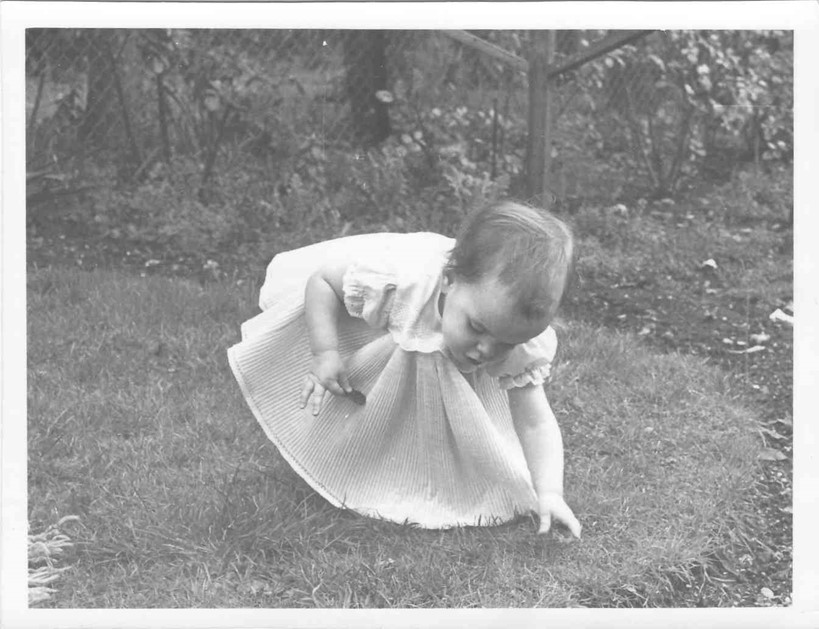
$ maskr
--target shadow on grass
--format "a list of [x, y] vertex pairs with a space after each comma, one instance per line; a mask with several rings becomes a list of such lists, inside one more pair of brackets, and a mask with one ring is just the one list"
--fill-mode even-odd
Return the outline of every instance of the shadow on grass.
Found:
[[238, 324], [255, 311], [254, 294], [226, 283], [203, 286], [186, 281], [53, 269], [30, 273], [28, 291], [29, 506], [32, 526], [73, 514], [81, 517], [72, 555], [64, 560], [73, 567], [49, 605], [62, 607], [545, 607], [667, 604], [675, 586], [668, 575], [694, 570], [709, 558], [724, 527], [741, 526], [750, 509], [743, 495], [752, 482], [757, 440], [755, 415], [736, 401], [722, 372], [688, 356], [652, 354], [634, 337], [574, 324], [561, 335], [561, 363], [548, 392], [565, 434], [567, 498], [585, 527], [582, 541], [570, 543], [558, 534], [538, 538], [530, 518], [500, 527], [431, 531], [370, 520], [330, 506], [307, 487], [277, 454], [247, 410], [226, 364], [225, 349], [238, 339]]

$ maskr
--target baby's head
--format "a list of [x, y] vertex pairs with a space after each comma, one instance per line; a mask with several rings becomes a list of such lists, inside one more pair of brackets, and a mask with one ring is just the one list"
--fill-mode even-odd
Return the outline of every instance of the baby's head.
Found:
[[554, 318], [571, 273], [573, 254], [573, 237], [567, 225], [550, 213], [514, 202], [504, 202], [484, 207], [468, 216], [462, 225], [445, 271], [444, 292], [446, 296], [443, 326], [445, 341], [459, 366], [469, 368], [498, 358], [516, 344], [526, 341], [542, 332]]
[[520, 314], [529, 319], [552, 319], [559, 305], [571, 271], [573, 255], [573, 237], [568, 226], [549, 212], [514, 202], [505, 202], [487, 206], [468, 216], [461, 226], [446, 270], [453, 276], [471, 284], [488, 277], [494, 277], [509, 290], [509, 296]]

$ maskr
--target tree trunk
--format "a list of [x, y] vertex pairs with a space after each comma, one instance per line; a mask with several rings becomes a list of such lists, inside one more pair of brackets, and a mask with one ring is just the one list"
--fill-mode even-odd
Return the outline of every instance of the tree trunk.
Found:
[[387, 40], [385, 31], [351, 31], [345, 35], [344, 56], [346, 68], [346, 84], [347, 94], [351, 107], [351, 116], [356, 143], [365, 146], [377, 145], [388, 137], [391, 131], [387, 104], [377, 98], [376, 92], [388, 89], [388, 80], [385, 51]]
[[87, 145], [99, 148], [118, 148], [125, 140], [129, 148], [128, 159], [134, 160], [140, 152], [135, 145], [137, 141], [133, 118], [141, 96], [140, 73], [141, 67], [136, 33], [109, 29], [90, 30], [87, 53], [88, 68], [86, 105], [79, 136]]
[[120, 127], [116, 88], [112, 71], [112, 55], [116, 49], [116, 32], [108, 29], [90, 31], [89, 35], [87, 55], [88, 61], [87, 94], [85, 111], [79, 132], [80, 139], [91, 146], [114, 146], [117, 138], [117, 132]]

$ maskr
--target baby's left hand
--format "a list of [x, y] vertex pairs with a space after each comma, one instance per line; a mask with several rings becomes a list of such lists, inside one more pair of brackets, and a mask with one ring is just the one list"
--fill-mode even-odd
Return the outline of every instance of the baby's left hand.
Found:
[[557, 521], [565, 525], [576, 538], [580, 538], [581, 534], [581, 526], [571, 509], [566, 503], [562, 496], [554, 492], [548, 492], [538, 497], [540, 521], [538, 534], [544, 534], [549, 531], [553, 520]]

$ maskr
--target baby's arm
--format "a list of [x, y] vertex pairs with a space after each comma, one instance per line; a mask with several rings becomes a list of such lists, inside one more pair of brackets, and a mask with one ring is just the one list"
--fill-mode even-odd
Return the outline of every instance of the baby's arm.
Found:
[[513, 388], [508, 391], [510, 409], [516, 431], [520, 440], [538, 499], [540, 522], [539, 534], [548, 532], [553, 518], [565, 524], [576, 537], [580, 537], [581, 526], [571, 510], [563, 499], [563, 474], [564, 458], [562, 436], [555, 416], [549, 404], [541, 385], [529, 385], [523, 387]]
[[340, 396], [352, 390], [348, 381], [345, 366], [338, 352], [338, 319], [344, 311], [342, 282], [348, 264], [347, 260], [336, 260], [322, 265], [308, 280], [305, 291], [305, 315], [311, 351], [313, 356], [310, 373], [306, 376], [300, 398], [300, 402], [302, 409], [310, 403], [314, 416], [319, 413], [326, 390]]

